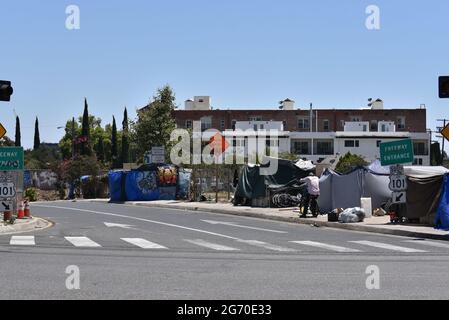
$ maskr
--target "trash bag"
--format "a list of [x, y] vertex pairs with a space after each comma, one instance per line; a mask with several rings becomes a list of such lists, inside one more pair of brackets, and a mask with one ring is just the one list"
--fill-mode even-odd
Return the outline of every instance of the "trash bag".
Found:
[[339, 221], [342, 223], [354, 223], [363, 222], [366, 216], [364, 209], [357, 207], [353, 208], [351, 208], [347, 209], [340, 214], [339, 217]]

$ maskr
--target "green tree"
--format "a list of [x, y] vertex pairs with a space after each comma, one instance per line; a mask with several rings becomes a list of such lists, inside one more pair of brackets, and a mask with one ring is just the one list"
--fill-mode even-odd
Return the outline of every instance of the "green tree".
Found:
[[90, 136], [90, 125], [88, 107], [87, 99], [85, 97], [84, 107], [84, 111], [82, 119], [81, 140], [81, 155], [89, 155], [91, 154], [89, 146], [90, 144], [89, 138]]
[[96, 149], [96, 153], [98, 161], [103, 162], [105, 161], [105, 156], [104, 145], [103, 138], [101, 135], [98, 140], [98, 141]]
[[128, 116], [126, 107], [125, 107], [123, 120], [122, 125], [123, 130], [122, 132], [122, 136], [121, 157], [121, 163], [129, 163], [130, 159], [129, 154], [129, 129]]
[[16, 120], [15, 137], [15, 145], [16, 147], [20, 147], [21, 145], [21, 133], [20, 124], [20, 120], [18, 116], [16, 116]]
[[364, 166], [368, 165], [368, 164], [363, 157], [358, 155], [354, 155], [349, 152], [347, 154], [340, 158], [340, 159], [336, 167], [336, 171], [342, 174], [343, 174], [347, 173], [360, 166]]
[[40, 139], [39, 126], [39, 122], [37, 117], [36, 116], [35, 125], [34, 142], [34, 149], [38, 149], [40, 146]]
[[153, 98], [153, 102], [138, 112], [138, 116], [137, 121], [132, 125], [133, 133], [133, 140], [135, 144], [137, 157], [143, 159], [144, 153], [148, 151], [154, 146], [165, 146], [168, 154], [171, 146], [170, 137], [172, 132], [176, 126], [172, 113], [175, 108], [175, 96], [171, 87], [167, 85], [162, 88], [158, 89], [156, 94]]
[[117, 130], [115, 117], [113, 117], [112, 131], [111, 138], [111, 154], [112, 168], [115, 169], [118, 167], [118, 147]]

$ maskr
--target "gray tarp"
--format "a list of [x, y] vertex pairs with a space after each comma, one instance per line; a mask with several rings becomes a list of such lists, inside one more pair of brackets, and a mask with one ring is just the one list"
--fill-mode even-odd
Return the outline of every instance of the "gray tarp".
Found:
[[319, 199], [319, 205], [321, 210], [325, 212], [329, 212], [337, 208], [344, 208], [342, 209], [357, 207], [361, 206], [360, 200], [362, 197], [371, 198], [373, 209], [378, 208], [384, 203], [388, 201], [391, 196], [391, 192], [388, 187], [389, 183], [389, 176], [376, 175], [363, 169], [358, 169], [346, 175], [341, 175], [329, 170], [321, 177], [320, 182], [321, 195]]

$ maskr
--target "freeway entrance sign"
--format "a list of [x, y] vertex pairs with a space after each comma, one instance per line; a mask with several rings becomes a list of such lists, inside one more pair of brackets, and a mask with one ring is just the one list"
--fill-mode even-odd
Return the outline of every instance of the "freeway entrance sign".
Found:
[[0, 147], [0, 171], [20, 171], [24, 169], [24, 152], [22, 147]]
[[400, 140], [391, 142], [383, 143], [380, 146], [381, 162], [382, 166], [385, 166], [398, 164], [413, 163], [414, 157], [413, 144], [411, 139]]

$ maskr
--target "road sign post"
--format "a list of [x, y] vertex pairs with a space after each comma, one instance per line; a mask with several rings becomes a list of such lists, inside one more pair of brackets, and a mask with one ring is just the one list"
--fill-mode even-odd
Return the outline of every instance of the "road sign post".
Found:
[[22, 147], [0, 147], [0, 212], [8, 212], [10, 211], [17, 212], [17, 203], [23, 199], [23, 181], [24, 159], [24, 151]]
[[408, 188], [407, 178], [405, 174], [404, 169], [402, 165], [390, 166], [390, 182], [389, 187], [392, 192], [392, 204], [406, 204], [407, 198], [406, 192]]

